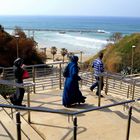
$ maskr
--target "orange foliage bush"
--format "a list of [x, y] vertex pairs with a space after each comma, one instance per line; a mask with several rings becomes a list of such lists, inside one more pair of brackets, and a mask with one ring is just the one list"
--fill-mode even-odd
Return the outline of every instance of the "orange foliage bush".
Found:
[[46, 57], [45, 54], [38, 52], [36, 48], [36, 43], [33, 39], [29, 38], [27, 38], [24, 32], [20, 29], [16, 29], [15, 33], [17, 34], [15, 35], [19, 35], [19, 39], [16, 38], [16, 37], [9, 34], [3, 30], [0, 30], [0, 62], [0, 66], [8, 67], [9, 66], [13, 66], [13, 62], [17, 57], [17, 44], [18, 46], [18, 53], [19, 57], [24, 59], [24, 63], [28, 65], [37, 64], [43, 64], [45, 60]]

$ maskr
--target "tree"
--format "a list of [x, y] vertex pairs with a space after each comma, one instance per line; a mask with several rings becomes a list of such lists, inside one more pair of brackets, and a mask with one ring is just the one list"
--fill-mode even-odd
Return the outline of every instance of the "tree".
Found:
[[122, 37], [122, 34], [120, 32], [116, 32], [112, 34], [109, 40], [115, 42], [119, 41]]
[[63, 62], [64, 62], [64, 58], [65, 56], [68, 52], [66, 48], [62, 48], [61, 50], [61, 54], [63, 58]]
[[51, 53], [53, 56], [53, 62], [54, 60], [54, 56], [57, 52], [57, 48], [54, 46], [52, 46], [51, 49]]
[[[24, 64], [28, 65], [39, 64], [43, 64], [45, 61], [45, 54], [38, 52], [35, 46], [35, 44], [33, 40], [29, 38], [26, 37], [25, 33], [21, 30], [16, 30], [14, 34], [19, 36], [18, 43], [18, 56], [23, 59], [24, 59]], [[13, 63], [14, 61], [17, 57], [17, 41], [15, 36], [13, 35], [11, 35], [5, 31], [4, 30], [4, 29], [1, 25], [0, 27], [0, 60], [0, 66], [7, 67], [13, 66]]]

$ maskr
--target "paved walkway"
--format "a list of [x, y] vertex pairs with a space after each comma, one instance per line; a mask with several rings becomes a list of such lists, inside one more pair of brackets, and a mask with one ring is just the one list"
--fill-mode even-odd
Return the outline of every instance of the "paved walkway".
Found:
[[[80, 140], [125, 140], [126, 138], [127, 123], [128, 117], [128, 112], [127, 108], [124, 112], [124, 107], [122, 106], [116, 106], [118, 107], [113, 107], [98, 111], [93, 111], [88, 113], [84, 113], [77, 116], [78, 120], [78, 132], [77, 139]], [[54, 114], [48, 113], [42, 113], [32, 112], [31, 115], [32, 126], [39, 132], [44, 139], [49, 140], [72, 140], [73, 138], [73, 123], [72, 118], [65, 115]], [[66, 111], [74, 111], [85, 110], [86, 108], [90, 108], [98, 105], [97, 101], [98, 101], [97, 97], [93, 91], [93, 93], [91, 92], [87, 89], [82, 89], [83, 95], [88, 97], [85, 104], [74, 106], [71, 108], [67, 108], [63, 107], [61, 103], [61, 99], [62, 91], [58, 90], [49, 91], [44, 93], [43, 91], [37, 94], [33, 94], [31, 97], [31, 106], [37, 106], [54, 109]], [[140, 140], [140, 132], [139, 134], [140, 127], [140, 112], [139, 108], [135, 107], [133, 111], [132, 122], [130, 134], [130, 140]], [[117, 101], [115, 100], [109, 96], [104, 96], [106, 97], [101, 99], [102, 102], [101, 105], [105, 105], [114, 103]], [[27, 113], [23, 112], [23, 116], [27, 119]]]
[[[77, 116], [78, 124], [78, 131], [77, 140], [125, 140], [126, 136], [128, 116], [128, 111], [126, 108], [124, 111], [124, 106], [115, 106], [117, 107], [112, 107], [97, 111], [90, 112], [81, 114]], [[45, 113], [31, 112], [31, 126], [27, 124], [27, 117], [28, 119], [27, 111], [21, 111], [23, 118], [21, 119], [22, 137], [23, 140], [29, 139], [34, 140], [44, 139], [45, 140], [73, 140], [73, 118], [69, 116], [65, 115], [56, 114], [50, 113]], [[42, 91], [31, 95], [31, 106], [46, 108], [57, 110], [66, 111], [78, 111], [88, 109], [92, 107], [96, 107], [98, 104], [98, 99], [94, 92], [90, 92], [89, 89], [83, 88], [82, 92], [87, 98], [86, 103], [84, 104], [74, 106], [71, 108], [67, 108], [63, 107], [61, 102], [62, 96], [62, 90], [58, 90]], [[0, 140], [16, 139], [16, 128], [14, 123], [10, 121], [10, 119], [6, 117], [6, 112], [5, 114], [1, 108], [0, 117], [1, 115], [0, 123], [5, 125], [0, 125]], [[132, 117], [130, 136], [130, 140], [140, 140], [140, 132], [139, 134], [140, 126], [140, 110], [138, 105], [134, 105]], [[108, 96], [104, 95], [105, 97], [101, 99], [101, 105], [105, 105], [113, 103], [124, 100], [119, 98], [120, 96], [113, 97], [109, 94]], [[27, 99], [25, 94], [24, 101], [26, 105]], [[10, 110], [8, 110], [8, 114], [10, 114]], [[1, 103], [5, 103], [3, 100]], [[8, 129], [4, 128], [8, 127]], [[14, 125], [14, 127], [11, 126]], [[12, 130], [13, 127], [13, 132]]]

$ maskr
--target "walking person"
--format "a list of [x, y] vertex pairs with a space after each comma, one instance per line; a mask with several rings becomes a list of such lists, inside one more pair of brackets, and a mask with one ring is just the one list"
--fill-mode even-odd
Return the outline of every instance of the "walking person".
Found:
[[78, 63], [78, 59], [80, 59], [76, 56], [71, 56], [70, 61], [71, 61], [67, 66], [65, 72], [66, 74], [64, 75], [66, 79], [65, 80], [64, 90], [63, 93], [62, 102], [65, 107], [69, 107], [74, 104], [78, 103], [81, 104], [79, 103], [84, 103], [86, 98], [86, 97], [83, 96], [79, 88], [79, 83], [78, 83], [81, 79], [79, 75], [78, 74], [79, 70]]
[[[24, 69], [22, 67], [23, 63], [23, 59], [19, 58], [17, 58], [14, 62], [14, 70], [15, 82], [21, 84], [23, 83], [23, 79]], [[17, 86], [16, 91], [11, 97], [10, 95], [10, 100], [12, 104], [21, 106], [25, 106], [26, 105], [22, 105], [22, 101], [24, 96], [25, 91], [24, 88], [20, 88], [18, 87]]]
[[[90, 88], [90, 89], [92, 92], [94, 88], [97, 87], [96, 95], [99, 96], [99, 80], [101, 80], [101, 90], [103, 90], [104, 83], [103, 80], [103, 76], [99, 77], [99, 76], [103, 71], [104, 73], [104, 65], [102, 61], [103, 57], [103, 53], [101, 53], [103, 52], [99, 53], [98, 58], [93, 61], [92, 68], [94, 68], [94, 75], [96, 80], [95, 84], [94, 82]], [[102, 94], [101, 97], [103, 97]]]

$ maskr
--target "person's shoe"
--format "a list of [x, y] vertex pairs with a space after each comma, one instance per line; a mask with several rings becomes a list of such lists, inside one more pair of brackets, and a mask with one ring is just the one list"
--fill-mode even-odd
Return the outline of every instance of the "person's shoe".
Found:
[[81, 103], [85, 103], [85, 99], [81, 99], [80, 103], [81, 101]]
[[63, 105], [67, 108], [70, 108], [72, 106], [70, 105]]
[[86, 99], [88, 97], [82, 96], [83, 99]]
[[90, 86], [90, 91], [94, 92], [93, 91], [93, 90]]

